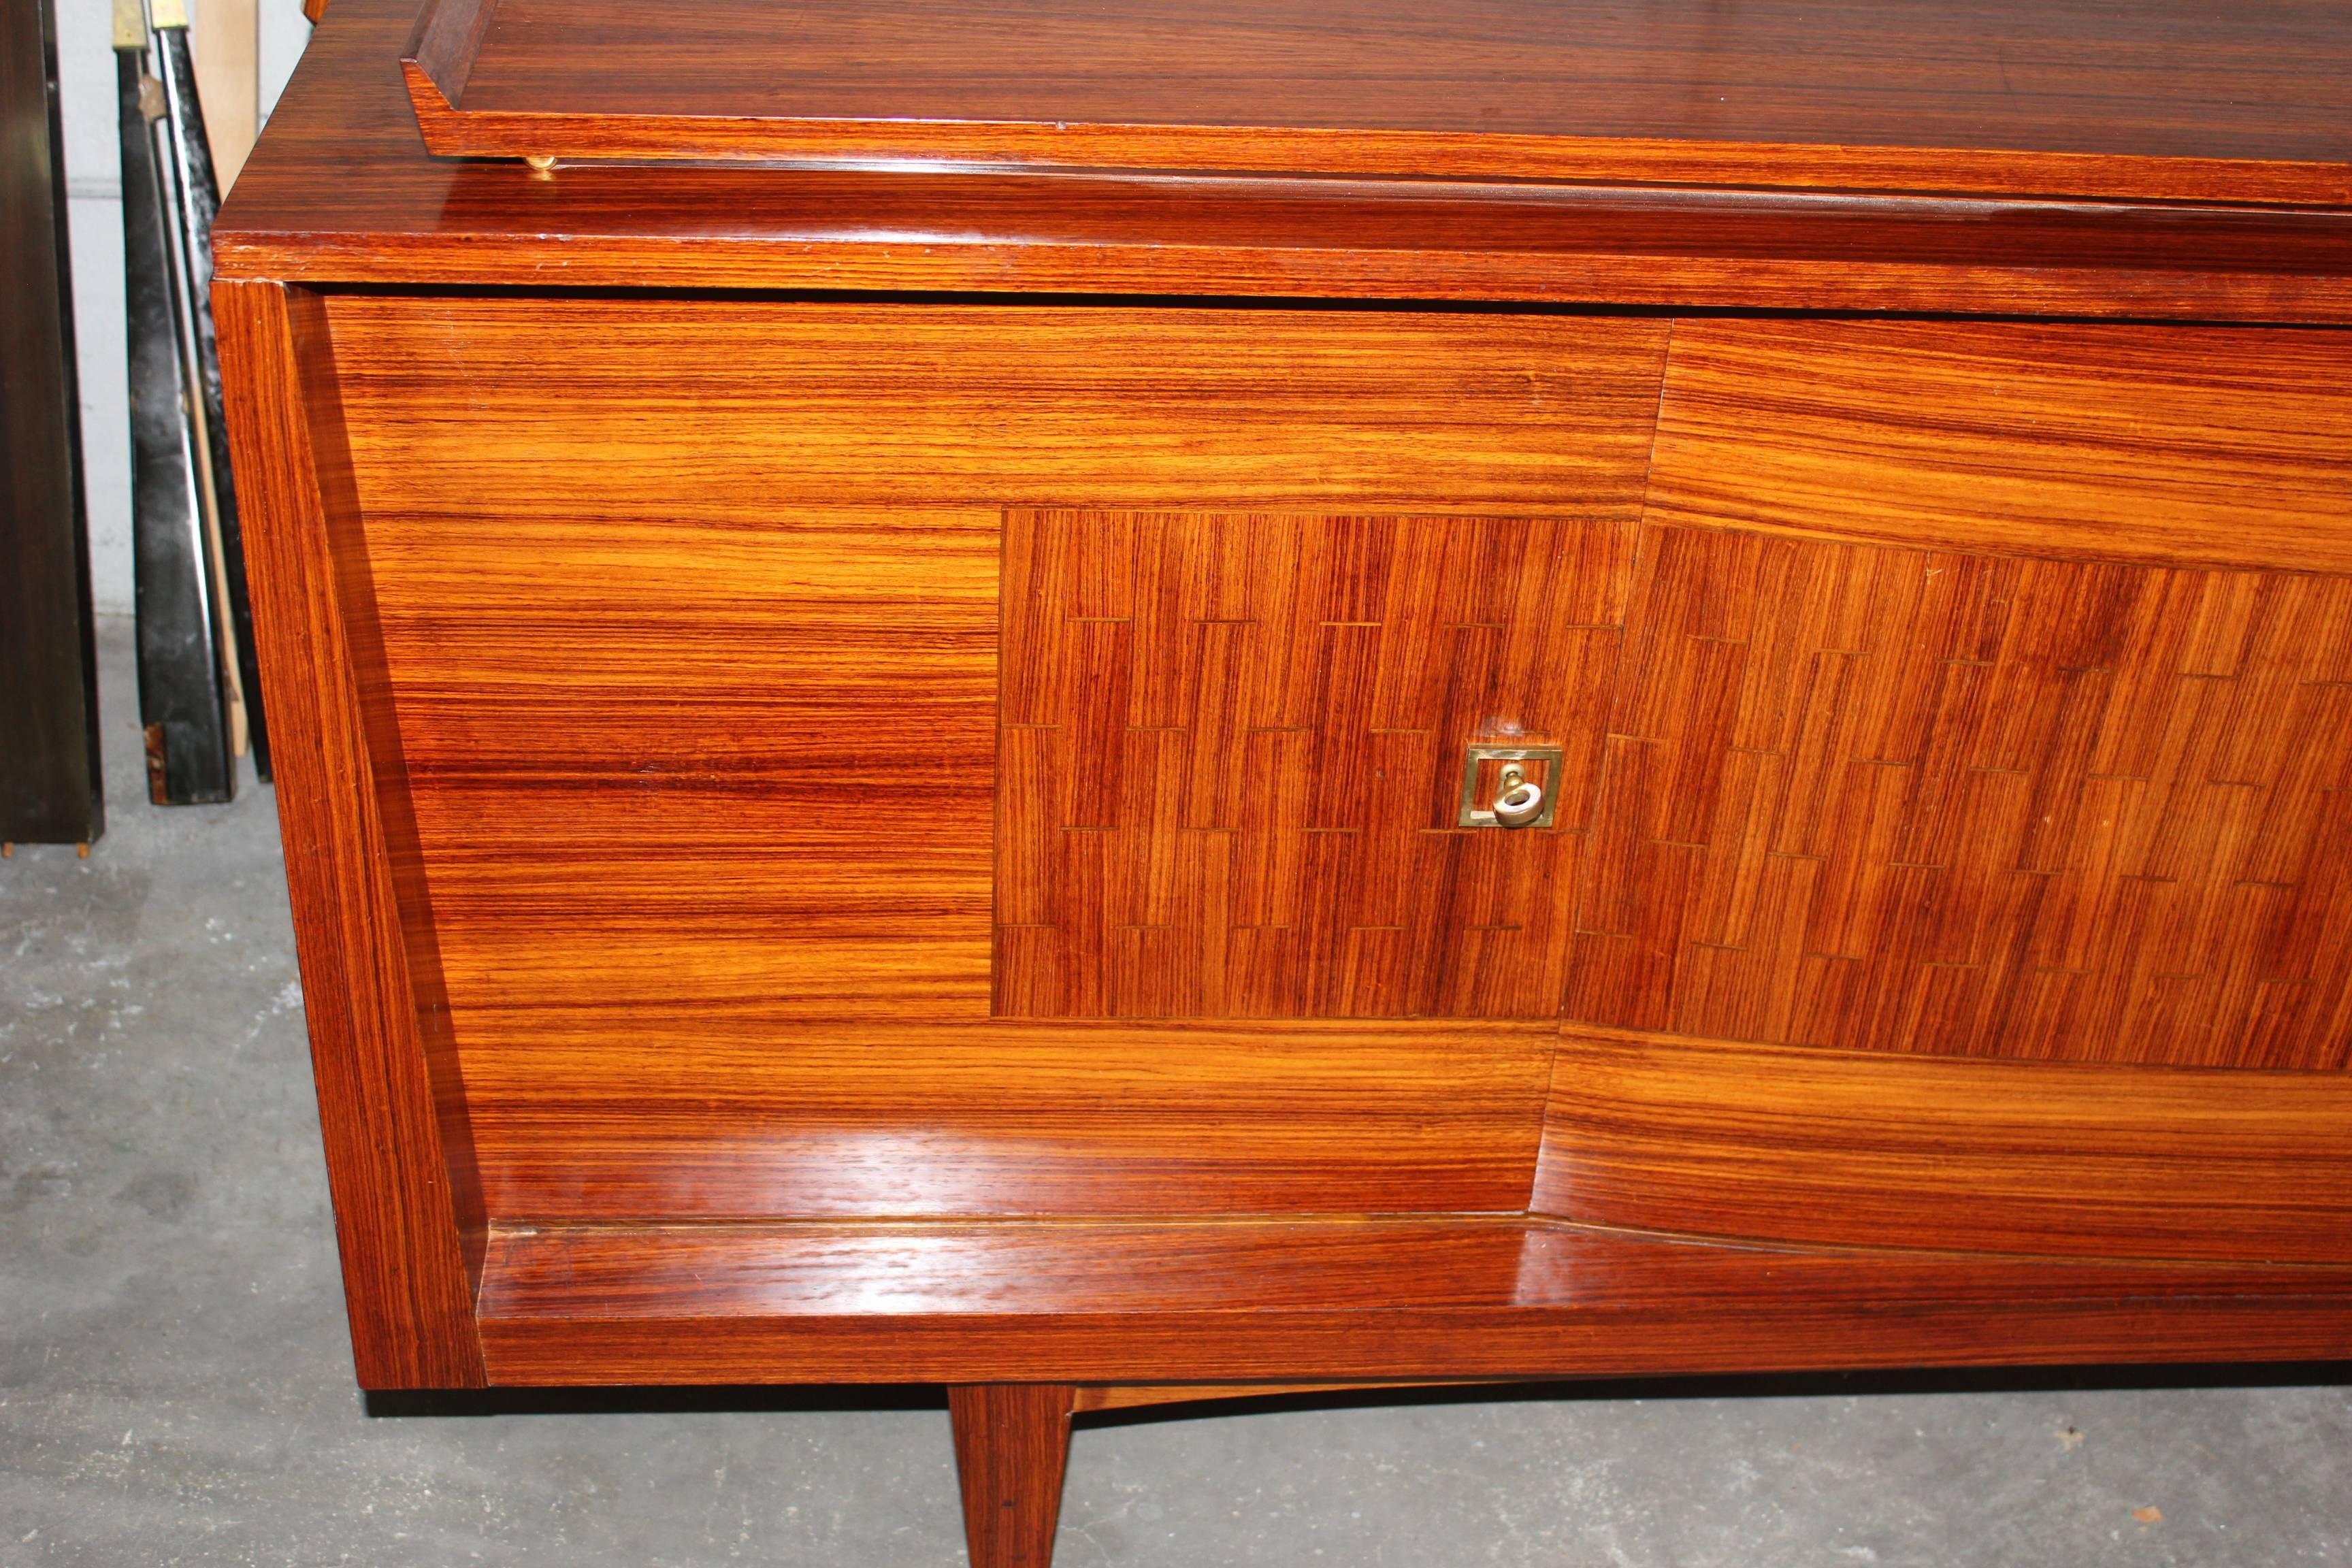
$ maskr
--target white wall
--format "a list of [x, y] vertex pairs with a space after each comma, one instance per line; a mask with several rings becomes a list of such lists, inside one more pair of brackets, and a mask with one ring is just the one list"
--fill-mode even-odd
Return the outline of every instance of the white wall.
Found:
[[[115, 75], [110, 0], [58, 0], [60, 86], [64, 124], [84, 459], [96, 608], [101, 613], [128, 613], [132, 606], [127, 373]], [[264, 121], [299, 58], [310, 32], [298, 0], [259, 0], [259, 115]]]

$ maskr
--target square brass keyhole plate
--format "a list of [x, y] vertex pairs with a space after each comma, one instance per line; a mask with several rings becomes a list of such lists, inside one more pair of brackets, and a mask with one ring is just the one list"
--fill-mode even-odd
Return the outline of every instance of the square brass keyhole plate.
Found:
[[1503, 827], [1492, 808], [1495, 798], [1502, 790], [1504, 771], [1508, 764], [1518, 763], [1528, 780], [1544, 790], [1541, 812], [1527, 827], [1551, 827], [1556, 811], [1563, 755], [1561, 748], [1473, 745], [1468, 748], [1457, 825], [1462, 827]]

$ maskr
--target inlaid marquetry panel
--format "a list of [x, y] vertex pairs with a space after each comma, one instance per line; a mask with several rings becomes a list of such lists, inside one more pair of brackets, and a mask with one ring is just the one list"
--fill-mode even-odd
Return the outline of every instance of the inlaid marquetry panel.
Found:
[[[1460, 518], [1018, 510], [1007, 516], [996, 907], [997, 1011], [1016, 1016], [1552, 1016], [1559, 1008], [1594, 761], [1607, 714], [1635, 531], [1626, 518]], [[1517, 830], [1455, 828], [1465, 746], [1475, 739], [1565, 747], [1555, 826]]]
[[2299, 1068], [2344, 1066], [2352, 1018], [2352, 582], [2341, 577], [2029, 559], [1684, 528], [1645, 529], [1598, 795], [1568, 1015], [1580, 1021], [1731, 1039], [2015, 1058]]

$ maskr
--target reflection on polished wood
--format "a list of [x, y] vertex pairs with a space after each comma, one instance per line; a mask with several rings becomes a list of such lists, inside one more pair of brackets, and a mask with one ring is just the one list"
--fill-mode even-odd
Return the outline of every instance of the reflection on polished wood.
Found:
[[1500, 1382], [1518, 1380], [1469, 1379], [1413, 1380], [1408, 1379], [1336, 1382], [1265, 1382], [1096, 1384], [1077, 1386], [1073, 1394], [1074, 1414], [1101, 1413], [1171, 1405], [1272, 1398], [1287, 1396], [1418, 1390], [1434, 1388], [1471, 1389], [1495, 1386]]
[[484, 1186], [495, 1213], [518, 1219], [621, 1221], [653, 1216], [700, 1219], [779, 1215], [1059, 1215], [1520, 1209], [1531, 1184], [1554, 1039], [1549, 1025], [1438, 1021], [1364, 1023], [821, 1025], [791, 1018], [787, 1010], [682, 1000], [657, 1019], [629, 1005], [584, 999], [574, 1007], [458, 1020]]
[[[1739, 1039], [1978, 1056], [2336, 1069], [2352, 1048], [2352, 892], [2340, 884], [2352, 757], [2352, 577], [2147, 563], [2263, 554], [2264, 529], [2296, 539], [2295, 565], [2347, 564], [2333, 520], [2352, 505], [2352, 399], [2320, 377], [2352, 357], [2330, 334], [2186, 340], [2170, 358], [2141, 331], [1802, 328], [1706, 328], [1675, 345], [1650, 509], [1653, 518], [1798, 524], [1803, 533], [1677, 526], [1645, 531], [1600, 790], [1568, 1016], [1588, 1023]], [[1735, 376], [1709, 361], [1710, 336], [1819, 348], [1820, 378]], [[1927, 421], [1839, 381], [1847, 347], [1916, 365]], [[2073, 559], [1995, 553], [2035, 507], [2031, 536]], [[1967, 496], [2033, 496], [1983, 513], [2010, 523], [1969, 523]], [[2087, 385], [2095, 355], [2120, 367], [2101, 391]], [[1958, 390], [1969, 374], [2010, 379], [1978, 397]], [[1917, 540], [1916, 548], [1829, 537]]]
[[1570, 1028], [1561, 1038], [1532, 1208], [1580, 1222], [1722, 1237], [2001, 1253], [2341, 1264], [2352, 1257], [2352, 1075], [1976, 1060], [1739, 1044]]
[[1558, 185], [864, 170], [563, 165], [546, 177], [519, 163], [431, 157], [392, 60], [409, 37], [415, 0], [344, 0], [314, 38], [215, 234], [223, 275], [297, 281], [548, 287], [975, 289], [1303, 298], [1502, 300], [1844, 310], [1976, 310], [2276, 321], [2352, 320], [2352, 214], [2273, 208]]
[[1445, 1218], [1151, 1224], [552, 1227], [495, 1236], [481, 1305], [483, 1341], [494, 1380], [504, 1383], [1007, 1381], [1037, 1376], [1118, 1383], [1604, 1375], [1832, 1368], [2352, 1355], [2352, 1271], [2233, 1264], [2133, 1264], [1706, 1245], [1517, 1219]]
[[[1068, 9], [885, 0], [862, 52], [824, 0], [782, 68], [770, 5], [568, 8], [562, 49], [520, 49], [559, 15], [540, 0], [436, 13], [436, 137], [565, 131], [511, 110], [561, 91], [616, 135], [701, 105], [719, 154], [748, 151], [742, 110], [889, 114], [874, 133], [1020, 156], [1237, 154], [1219, 174], [450, 160], [427, 151], [396, 68], [420, 0], [340, 0], [221, 218], [217, 306], [278, 749], [280, 811], [359, 1374], [369, 1386], [940, 1380], [952, 1394], [975, 1562], [1044, 1562], [1071, 1411], [1311, 1386], [1858, 1367], [2352, 1357], [2352, 198], [2341, 6], [2059, 4], [1571, 7], [1590, 34], [1527, 33], [1521, 0], [1409, 17], [1398, 5]], [[1459, 829], [1464, 748], [1505, 738], [1560, 747], [1549, 827]], [[1730, 180], [1722, 187], [1301, 176], [1343, 166], [1454, 175], [1538, 154], [1586, 181]], [[1146, 123], [1244, 99], [1275, 125]], [[1501, 37], [1529, 86], [1484, 116]]]
[[981, 10], [943, 0], [803, 0], [782, 26], [764, 0], [682, 0], [582, 11], [559, 0], [432, 0], [407, 50], [409, 89], [427, 143], [447, 154], [953, 161], [982, 163], [1706, 183], [2342, 204], [2351, 187], [2352, 23], [2321, 0], [2277, 0], [2219, 13], [2192, 0], [2144, 0], [2130, 7], [2058, 0], [2024, 11], [1990, 0], [1881, 0], [1867, 5], [1759, 0], [1730, 9], [1650, 0], [1482, 0], [1433, 12], [1403, 0], [1194, 0], [1187, 5], [1006, 0]]
[[397, 729], [369, 600], [365, 555], [324, 314], [317, 296], [265, 285], [220, 282], [212, 294], [270, 710], [289, 727], [274, 735], [274, 772], [337, 1230], [358, 1377], [368, 1387], [478, 1387], [484, 1379], [473, 1304], [485, 1222], [467, 1119], [425, 907]]

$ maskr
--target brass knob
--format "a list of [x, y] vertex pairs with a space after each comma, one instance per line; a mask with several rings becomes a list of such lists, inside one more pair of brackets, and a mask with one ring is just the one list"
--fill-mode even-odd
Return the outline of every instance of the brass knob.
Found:
[[1491, 806], [1496, 819], [1506, 827], [1522, 827], [1538, 819], [1544, 808], [1544, 792], [1540, 785], [1528, 779], [1522, 768], [1514, 763], [1501, 771], [1498, 790]]

